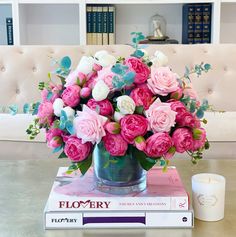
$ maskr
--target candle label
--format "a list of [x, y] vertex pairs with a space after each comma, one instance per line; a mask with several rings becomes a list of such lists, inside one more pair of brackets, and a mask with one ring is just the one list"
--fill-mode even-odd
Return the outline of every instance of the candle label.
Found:
[[198, 194], [197, 196], [197, 200], [200, 205], [208, 207], [212, 207], [216, 205], [218, 201], [217, 197], [214, 195], [210, 195]]

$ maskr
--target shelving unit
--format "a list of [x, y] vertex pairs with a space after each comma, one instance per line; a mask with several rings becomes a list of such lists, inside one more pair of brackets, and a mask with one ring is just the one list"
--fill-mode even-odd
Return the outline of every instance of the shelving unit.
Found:
[[182, 31], [182, 6], [186, 3], [200, 3], [209, 2], [213, 4], [212, 15], [212, 43], [236, 43], [236, 32], [233, 31], [236, 25], [236, 18], [235, 14], [236, 8], [236, 0], [4, 0], [0, 2], [0, 45], [6, 44], [5, 18], [9, 16], [13, 16], [13, 21], [14, 39], [15, 45], [45, 44], [63, 44], [67, 45], [86, 44], [86, 4], [114, 4], [116, 7], [116, 43], [124, 44], [130, 42], [130, 31], [142, 31], [145, 35], [149, 35], [149, 22], [152, 15], [158, 14], [163, 15], [167, 22], [167, 35], [171, 38], [177, 39], [181, 43]]

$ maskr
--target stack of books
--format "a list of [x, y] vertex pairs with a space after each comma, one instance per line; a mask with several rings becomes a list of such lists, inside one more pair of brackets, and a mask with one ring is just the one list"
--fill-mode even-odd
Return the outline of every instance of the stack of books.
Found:
[[199, 4], [184, 4], [183, 9], [182, 38], [182, 43], [185, 44], [209, 43], [211, 43], [211, 26], [212, 4], [210, 3], [201, 3]]
[[162, 168], [154, 168], [148, 172], [147, 179], [147, 189], [140, 193], [135, 193], [131, 195], [117, 196], [100, 192], [94, 188], [93, 171], [91, 168], [84, 177], [79, 174], [66, 175], [67, 167], [60, 167], [57, 176], [48, 199], [44, 212], [44, 223], [45, 229], [59, 229], [82, 228], [148, 228], [193, 228], [194, 215], [189, 202], [189, 197], [182, 183], [179, 175], [175, 167], [169, 167], [166, 172], [162, 172]]
[[90, 45], [110, 45], [115, 44], [115, 6], [113, 5], [87, 5], [86, 10], [87, 32], [87, 44]]

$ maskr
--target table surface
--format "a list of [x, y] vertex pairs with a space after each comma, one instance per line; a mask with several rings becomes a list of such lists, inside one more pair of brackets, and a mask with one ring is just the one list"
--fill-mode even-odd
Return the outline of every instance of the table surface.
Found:
[[192, 165], [189, 160], [174, 160], [170, 163], [176, 166], [186, 187], [187, 191], [191, 192], [191, 176], [197, 173], [206, 172], [218, 173], [226, 177], [226, 191], [225, 218], [217, 222], [204, 222], [195, 219], [195, 227], [192, 229], [109, 229], [71, 230], [49, 230], [45, 231], [43, 228], [43, 210], [46, 202], [53, 182], [59, 166], [67, 166], [69, 161], [63, 160], [27, 160], [11, 161], [1, 160], [0, 163], [0, 221], [0, 237], [40, 237], [44, 236], [53, 237], [69, 236], [86, 237], [130, 237], [128, 236], [137, 237], [165, 236], [178, 237], [220, 237], [224, 236], [229, 237], [236, 237], [236, 231], [236, 160], [202, 160], [196, 165]]

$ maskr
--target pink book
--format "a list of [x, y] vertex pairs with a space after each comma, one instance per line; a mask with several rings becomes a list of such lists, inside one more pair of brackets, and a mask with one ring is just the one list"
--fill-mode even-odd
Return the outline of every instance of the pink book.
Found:
[[149, 171], [147, 175], [147, 186], [146, 190], [140, 193], [137, 193], [130, 195], [117, 196], [100, 192], [95, 189], [93, 178], [93, 171], [91, 168], [84, 177], [79, 174], [68, 175], [65, 173], [67, 169], [66, 167], [60, 167], [48, 199], [48, 211], [113, 211], [130, 210], [134, 211], [149, 210], [189, 210], [189, 197], [182, 183], [179, 175], [175, 167], [168, 167], [167, 172], [163, 172], [161, 167], [156, 167]]

